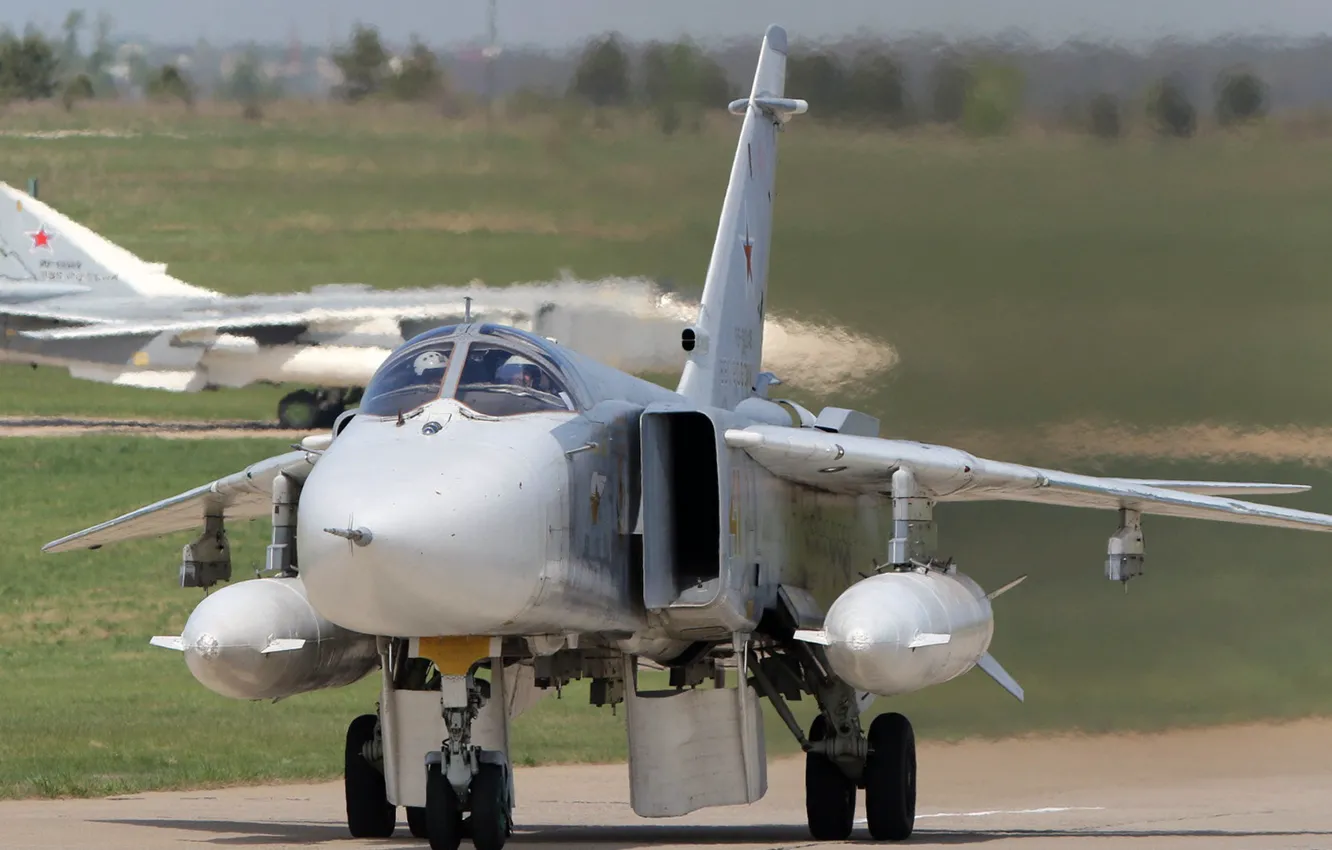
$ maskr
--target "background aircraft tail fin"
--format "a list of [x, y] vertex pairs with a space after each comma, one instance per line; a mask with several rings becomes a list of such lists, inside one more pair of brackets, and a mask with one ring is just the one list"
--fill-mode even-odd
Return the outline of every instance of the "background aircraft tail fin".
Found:
[[765, 34], [750, 95], [729, 105], [732, 112], [744, 117], [704, 288], [699, 316], [695, 326], [685, 330], [682, 342], [689, 355], [677, 391], [696, 403], [729, 409], [758, 392], [771, 236], [778, 130], [793, 115], [806, 111], [807, 103], [784, 98], [787, 44], [786, 31], [771, 25]]
[[213, 292], [189, 285], [166, 274], [165, 265], [148, 263], [26, 193], [0, 182], [0, 291], [21, 297], [25, 287], [54, 294], [84, 294], [100, 296], [212, 296]]

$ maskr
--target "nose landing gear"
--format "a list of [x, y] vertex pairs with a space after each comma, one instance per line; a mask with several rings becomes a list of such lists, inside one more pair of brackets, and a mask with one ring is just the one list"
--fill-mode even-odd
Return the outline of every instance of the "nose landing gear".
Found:
[[[472, 724], [489, 696], [489, 683], [469, 676], [444, 676], [441, 680], [441, 701], [449, 736], [440, 750], [427, 755], [426, 818], [431, 850], [457, 850], [465, 833], [469, 833], [477, 850], [501, 850], [512, 832], [512, 771], [504, 752], [483, 749], [471, 743]], [[463, 813], [469, 810], [472, 816], [464, 822]]]

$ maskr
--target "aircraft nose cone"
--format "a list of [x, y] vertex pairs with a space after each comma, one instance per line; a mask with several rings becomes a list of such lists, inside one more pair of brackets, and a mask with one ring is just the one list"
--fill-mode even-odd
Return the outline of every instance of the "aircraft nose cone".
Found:
[[395, 440], [332, 447], [316, 465], [302, 490], [298, 515], [299, 569], [312, 603], [328, 620], [361, 633], [403, 636], [485, 633], [499, 629], [529, 606], [538, 590], [546, 559], [547, 516], [544, 499], [540, 440], [525, 446], [459, 445], [444, 442]]

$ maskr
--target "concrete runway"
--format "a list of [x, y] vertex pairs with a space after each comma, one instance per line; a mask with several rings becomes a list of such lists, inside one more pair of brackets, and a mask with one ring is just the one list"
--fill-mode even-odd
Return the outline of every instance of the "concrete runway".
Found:
[[[996, 850], [1086, 847], [1098, 850], [1190, 848], [1264, 850], [1271, 848], [1332, 848], [1332, 721], [1306, 721], [1292, 724], [1189, 731], [1149, 736], [1067, 737], [980, 743], [922, 745], [918, 754], [920, 791], [917, 830], [909, 845], [977, 845]], [[96, 800], [0, 802], [0, 847], [147, 850], [199, 845], [232, 848], [278, 848], [316, 845], [343, 848], [424, 847], [426, 842], [409, 838], [401, 815], [397, 836], [389, 841], [353, 841], [346, 836], [341, 783], [172, 793], [150, 793]], [[508, 845], [617, 850], [708, 846], [750, 850], [841, 846], [810, 841], [804, 825], [802, 761], [788, 758], [772, 762], [768, 795], [755, 806], [706, 810], [678, 819], [651, 821], [636, 818], [629, 808], [625, 766], [577, 766], [519, 769], [517, 831]], [[869, 841], [862, 821], [850, 844]]]

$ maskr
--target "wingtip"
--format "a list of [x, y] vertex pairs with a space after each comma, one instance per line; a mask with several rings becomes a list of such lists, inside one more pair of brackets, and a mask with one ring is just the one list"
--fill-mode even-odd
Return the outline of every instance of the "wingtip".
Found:
[[86, 536], [86, 532], [79, 532], [44, 544], [41, 548], [41, 553], [61, 553], [81, 549], [92, 551], [102, 548], [102, 544], [97, 543], [91, 544], [81, 543], [82, 538]]

